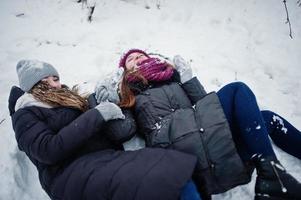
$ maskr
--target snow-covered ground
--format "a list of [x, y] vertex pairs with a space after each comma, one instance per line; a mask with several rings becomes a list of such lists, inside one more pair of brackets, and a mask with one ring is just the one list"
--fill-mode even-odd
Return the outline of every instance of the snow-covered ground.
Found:
[[[256, 95], [261, 108], [270, 109], [289, 119], [297, 128], [301, 130], [301, 19], [301, 9], [298, 5], [296, 0], [289, 0], [287, 4], [293, 33], [293, 40], [289, 36], [289, 32], [283, 0], [251, 0], [247, 1], [237, 0], [185, 0], [97, 0], [92, 23], [87, 22], [87, 6], [78, 3], [74, 0], [0, 0], [0, 85], [1, 89], [0, 102], [0, 200], [43, 200], [48, 198], [40, 187], [35, 169], [26, 156], [18, 151], [7, 107], [7, 100], [11, 86], [18, 83], [15, 67], [18, 60], [26, 58], [38, 59], [52, 63], [60, 72], [62, 82], [70, 86], [87, 81], [93, 84], [117, 67], [121, 53], [130, 48], [140, 48], [155, 53], [159, 53], [170, 57], [179, 54], [191, 62], [194, 71], [208, 91], [215, 90], [232, 81], [243, 81], [251, 87]], [[236, 188], [224, 194], [214, 196], [214, 200], [253, 199], [254, 180], [250, 184]], [[289, 172], [301, 181], [301, 161], [283, 152], [275, 147], [278, 156]]]

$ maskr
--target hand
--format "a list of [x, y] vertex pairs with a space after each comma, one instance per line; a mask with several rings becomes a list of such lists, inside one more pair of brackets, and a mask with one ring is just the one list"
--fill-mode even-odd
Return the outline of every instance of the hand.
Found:
[[176, 55], [175, 57], [174, 55], [173, 62], [176, 69], [179, 73], [180, 74], [181, 82], [184, 83], [188, 81], [192, 78], [192, 69], [189, 63], [183, 59], [180, 55]]
[[121, 101], [120, 100], [117, 90], [118, 92], [118, 86], [121, 80], [124, 69], [123, 68], [119, 68], [119, 69], [114, 71], [105, 79], [101, 82], [98, 83], [95, 88], [95, 97], [98, 103], [106, 101], [109, 101], [114, 103], [117, 104]]
[[98, 84], [95, 89], [95, 97], [97, 101], [97, 103], [99, 103], [104, 102], [108, 100], [109, 95], [108, 88], [107, 90], [106, 86]]
[[100, 104], [95, 107], [95, 109], [97, 109], [103, 117], [105, 121], [107, 121], [115, 119], [125, 119], [125, 117], [122, 112], [120, 108], [116, 104], [109, 102], [101, 102]]
[[95, 89], [95, 97], [97, 101], [97, 103], [99, 103], [107, 101], [117, 104], [121, 101], [120, 100], [119, 96], [117, 92], [117, 87], [116, 89], [111, 87], [107, 88], [106, 86], [102, 85], [98, 85]]

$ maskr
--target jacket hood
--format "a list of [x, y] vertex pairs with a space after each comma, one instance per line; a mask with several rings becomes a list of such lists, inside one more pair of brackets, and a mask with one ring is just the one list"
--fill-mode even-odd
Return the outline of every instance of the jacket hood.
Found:
[[10, 114], [11, 115], [15, 113], [15, 106], [17, 101], [25, 92], [18, 87], [17, 86], [13, 86], [11, 89], [8, 101], [9, 104], [8, 105], [9, 110]]
[[31, 106], [35, 106], [47, 108], [52, 108], [51, 106], [45, 103], [39, 101], [34, 98], [32, 94], [28, 93], [25, 92], [18, 87], [17, 86], [13, 86], [10, 93], [9, 100], [9, 109], [10, 115], [13, 115], [19, 109]]

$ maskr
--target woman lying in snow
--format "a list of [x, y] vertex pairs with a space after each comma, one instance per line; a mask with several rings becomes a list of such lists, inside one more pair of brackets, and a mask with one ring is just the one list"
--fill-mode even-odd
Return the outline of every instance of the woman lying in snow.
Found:
[[144, 136], [147, 147], [159, 147], [178, 150], [196, 155], [198, 159], [197, 167], [194, 173], [194, 178], [203, 199], [211, 199], [210, 195], [224, 192], [238, 185], [250, 182], [252, 172], [255, 166], [257, 173], [255, 189], [255, 200], [262, 200], [282, 199], [284, 200], [301, 199], [301, 184], [286, 171], [278, 160], [274, 152], [268, 136], [281, 148], [288, 153], [301, 159], [301, 132], [279, 115], [271, 111], [260, 111], [254, 95], [248, 86], [241, 82], [230, 83], [216, 92], [207, 93], [196, 77], [192, 77], [191, 67], [179, 56], [174, 57], [173, 62], [174, 66], [163, 60], [153, 57], [140, 49], [132, 49], [125, 53], [120, 61], [119, 67], [124, 69], [120, 85], [116, 81], [112, 83], [106, 82], [98, 84], [95, 90], [98, 103], [108, 100], [117, 103], [120, 107], [132, 109], [139, 131]]
[[195, 156], [171, 150], [147, 148], [135, 151], [123, 151], [122, 142], [128, 139], [135, 133], [136, 127], [130, 116], [130, 112], [121, 109], [113, 103], [105, 102], [99, 104], [94, 109], [90, 109], [87, 100], [60, 83], [58, 71], [51, 65], [44, 62], [32, 60], [21, 60], [17, 66], [17, 70], [20, 87], [13, 87], [9, 98], [9, 108], [17, 142], [20, 150], [25, 152], [28, 157], [37, 168], [41, 185], [51, 199], [60, 200], [106, 200], [110, 199], [119, 200], [127, 200], [138, 199], [144, 200], [163, 199], [177, 200], [200, 199], [191, 178], [196, 162]]

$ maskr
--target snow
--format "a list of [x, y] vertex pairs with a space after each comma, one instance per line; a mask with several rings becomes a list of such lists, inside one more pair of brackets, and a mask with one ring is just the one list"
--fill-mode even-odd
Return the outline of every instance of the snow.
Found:
[[281, 128], [281, 131], [286, 134], [287, 134], [287, 130], [288, 131], [286, 127], [284, 126], [284, 122], [283, 121], [279, 116], [273, 115], [273, 120], [272, 124], [273, 122], [279, 124]]
[[[118, 62], [122, 52], [130, 48], [140, 48], [149, 52], [158, 53], [170, 57], [179, 54], [191, 63], [194, 74], [198, 76], [207, 91], [217, 90], [227, 83], [234, 81], [241, 81], [247, 83], [253, 90], [262, 109], [271, 109], [286, 118], [299, 129], [301, 129], [301, 74], [300, 70], [301, 56], [301, 9], [298, 5], [296, 0], [287, 1], [288, 10], [293, 32], [293, 40], [289, 36], [289, 31], [283, 1], [267, 0], [263, 1], [257, 0], [244, 1], [238, 0], [212, 0], [208, 1], [200, 0], [174, 1], [162, 0], [105, 0], [91, 1], [88, 5], [96, 5], [91, 24], [87, 20], [88, 9], [74, 0], [0, 0], [0, 71], [0, 83], [1, 87], [0, 104], [0, 154], [0, 199], [44, 200], [48, 199], [39, 184], [36, 170], [24, 154], [18, 151], [7, 106], [7, 101], [11, 86], [18, 83], [15, 66], [20, 59], [36, 59], [48, 62], [57, 68], [61, 76], [61, 81], [70, 86], [83, 82], [96, 83], [118, 66]], [[214, 200], [252, 199], [254, 192], [254, 180], [247, 185], [236, 188], [226, 193], [214, 196]], [[301, 161], [274, 147], [281, 162], [291, 174], [301, 181]]]

